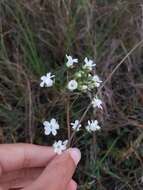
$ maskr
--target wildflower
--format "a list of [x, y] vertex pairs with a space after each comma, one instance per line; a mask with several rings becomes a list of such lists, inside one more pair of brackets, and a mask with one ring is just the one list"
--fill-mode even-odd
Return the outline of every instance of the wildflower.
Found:
[[56, 136], [57, 134], [57, 130], [59, 129], [59, 125], [56, 120], [57, 119], [52, 118], [50, 121], [49, 123], [49, 121], [45, 121], [43, 122], [45, 133], [45, 135], [50, 135], [52, 132], [52, 135]]
[[72, 91], [76, 89], [77, 89], [78, 85], [77, 81], [75, 80], [71, 80], [70, 82], [69, 80], [68, 86], [67, 86], [70, 91]]
[[58, 154], [60, 154], [67, 149], [67, 145], [68, 141], [67, 140], [63, 141], [59, 140], [60, 141], [57, 141], [53, 144], [54, 152]]
[[102, 100], [96, 97], [94, 98], [93, 99], [91, 103], [92, 103], [93, 108], [97, 108], [95, 107], [102, 109], [103, 109], [102, 104], [103, 103]]
[[102, 82], [99, 77], [98, 75], [94, 75], [92, 78], [92, 82], [93, 81], [95, 86], [98, 87], [99, 87]]
[[88, 60], [87, 56], [84, 60], [85, 64], [83, 67], [85, 69], [87, 69], [91, 71], [94, 66], [96, 66], [96, 64], [93, 64], [95, 63], [91, 60]]
[[78, 59], [73, 59], [72, 56], [70, 56], [66, 55], [66, 57], [68, 60], [66, 64], [67, 67], [73, 67], [74, 62], [75, 63], [78, 63]]
[[78, 131], [80, 130], [81, 125], [79, 121], [80, 120], [75, 120], [75, 122], [73, 123], [71, 123], [72, 129]]
[[97, 120], [93, 120], [89, 121], [88, 119], [88, 126], [87, 124], [86, 129], [88, 132], [92, 132], [93, 130], [93, 132], [101, 129], [102, 128], [98, 125], [98, 121]]
[[45, 87], [43, 86], [48, 87], [54, 86], [53, 85], [54, 82], [52, 78], [56, 77], [53, 75], [50, 74], [52, 73], [47, 73], [47, 75], [46, 76], [42, 76], [41, 78], [42, 82], [40, 83], [40, 87]]

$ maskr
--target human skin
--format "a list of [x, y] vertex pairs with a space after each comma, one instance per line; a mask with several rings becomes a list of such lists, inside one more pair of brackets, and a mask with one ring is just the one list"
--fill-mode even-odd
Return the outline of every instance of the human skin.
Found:
[[0, 190], [6, 190], [14, 188], [26, 190], [76, 190], [77, 186], [76, 182], [72, 178], [74, 173], [81, 156], [79, 150], [74, 148], [69, 149], [60, 155], [55, 155], [53, 148], [49, 147], [35, 145], [27, 144], [4, 144], [0, 146]]

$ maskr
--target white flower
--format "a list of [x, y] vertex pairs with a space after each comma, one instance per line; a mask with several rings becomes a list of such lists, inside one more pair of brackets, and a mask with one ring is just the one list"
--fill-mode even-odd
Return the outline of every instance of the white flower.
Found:
[[77, 81], [75, 80], [71, 80], [70, 82], [69, 80], [68, 86], [67, 86], [70, 91], [72, 91], [76, 89], [77, 89], [78, 85]]
[[56, 120], [57, 119], [52, 118], [50, 121], [49, 123], [49, 121], [45, 121], [43, 122], [45, 133], [45, 135], [50, 135], [52, 132], [52, 135], [56, 136], [57, 134], [57, 130], [59, 129], [59, 125]]
[[52, 73], [47, 73], [47, 75], [46, 76], [42, 76], [41, 78], [42, 82], [40, 83], [40, 87], [45, 87], [43, 86], [48, 87], [54, 86], [53, 85], [54, 82], [52, 78], [56, 77], [53, 75], [50, 74]]
[[91, 71], [94, 66], [96, 66], [96, 64], [93, 64], [95, 63], [91, 60], [88, 60], [87, 56], [84, 60], [85, 64], [83, 67], [85, 69], [89, 69]]
[[72, 56], [70, 56], [66, 55], [66, 57], [68, 60], [66, 64], [67, 67], [73, 67], [74, 62], [75, 63], [78, 63], [78, 59], [73, 59]]
[[102, 82], [99, 77], [98, 75], [94, 75], [92, 78], [92, 82], [93, 81], [95, 86], [98, 87], [99, 87]]
[[92, 103], [91, 101], [93, 108], [97, 108], [95, 107], [102, 109], [103, 109], [102, 104], [103, 103], [102, 100], [96, 97], [97, 98], [93, 98]]
[[92, 132], [93, 130], [93, 132], [101, 129], [102, 128], [98, 125], [98, 121], [97, 120], [93, 120], [89, 121], [88, 119], [88, 126], [87, 124], [86, 129], [88, 132]]
[[71, 123], [72, 129], [78, 131], [80, 130], [81, 124], [80, 125], [79, 120], [75, 120], [75, 122], [73, 123]]
[[67, 149], [67, 146], [68, 140], [62, 141], [60, 140], [58, 141], [53, 144], [54, 152], [58, 154], [60, 154]]

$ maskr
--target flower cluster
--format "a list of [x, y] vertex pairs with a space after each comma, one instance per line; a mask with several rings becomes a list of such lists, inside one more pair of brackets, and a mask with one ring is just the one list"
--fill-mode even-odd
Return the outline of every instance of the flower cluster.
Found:
[[[95, 88], [99, 87], [102, 81], [100, 79], [98, 75], [94, 75], [93, 72], [92, 72], [96, 65], [94, 62], [86, 57], [84, 60], [84, 64], [78, 69], [76, 71], [74, 74], [73, 79], [71, 79], [68, 83], [67, 88], [71, 91], [77, 90], [85, 92], [90, 91]], [[67, 56], [68, 60], [66, 66], [69, 68], [75, 68], [73, 67], [78, 65], [74, 63], [78, 63], [78, 59], [74, 59], [70, 56]], [[70, 61], [70, 65], [69, 63]]]
[[[57, 130], [59, 129], [59, 125], [55, 118], [53, 118], [49, 121], [45, 121], [43, 122], [44, 130], [45, 135], [49, 135], [52, 134], [54, 136], [58, 135], [57, 134]], [[59, 140], [60, 141], [56, 141], [53, 145], [54, 150], [57, 154], [61, 154], [65, 149], [66, 151], [66, 147], [68, 142], [67, 140], [63, 141]], [[100, 130], [101, 127], [98, 125], [98, 121], [96, 120], [88, 120], [88, 123], [86, 127], [85, 128], [89, 133], [90, 131], [90, 133], [95, 131]], [[82, 125], [81, 125], [79, 120], [75, 120], [74, 122], [70, 124], [72, 129], [77, 132], [81, 130]]]
[[[69, 90], [70, 92], [77, 91], [84, 93], [90, 94], [91, 104], [93, 108], [94, 109], [98, 109], [103, 110], [102, 101], [98, 96], [94, 96], [95, 91], [92, 90], [99, 88], [102, 82], [98, 75], [93, 72], [96, 66], [96, 65], [93, 60], [89, 59], [86, 57], [84, 60], [84, 64], [79, 64], [79, 62], [77, 58], [73, 58], [72, 56], [68, 55], [66, 55], [67, 61], [65, 66], [67, 67], [68, 73], [71, 73], [68, 77], [69, 81], [65, 84], [65, 91]], [[43, 122], [44, 130], [45, 135], [51, 135], [56, 136], [57, 132], [60, 128], [60, 126], [58, 122], [55, 118], [53, 118], [49, 121], [45, 121]], [[49, 72], [45, 75], [41, 77], [41, 80], [40, 87], [52, 87], [56, 81], [56, 77]], [[54, 142], [53, 146], [54, 150], [57, 154], [61, 154], [62, 152], [66, 150], [68, 141], [66, 140], [64, 141], [60, 140], [55, 142]], [[87, 124], [85, 128], [89, 133], [94, 132], [101, 129], [101, 128], [97, 120], [88, 120]], [[80, 120], [75, 120], [74, 122], [70, 123], [70, 126], [73, 131], [76, 132], [80, 131], [82, 127]], [[69, 72], [69, 69], [71, 69], [71, 72]]]

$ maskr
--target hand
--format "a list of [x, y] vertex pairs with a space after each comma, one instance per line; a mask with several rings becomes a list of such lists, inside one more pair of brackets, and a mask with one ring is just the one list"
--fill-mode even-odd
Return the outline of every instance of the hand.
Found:
[[46, 147], [34, 145], [26, 144], [9, 144], [4, 145], [0, 145], [0, 190], [7, 190], [11, 188], [17, 188], [25, 190], [76, 190], [77, 187], [76, 182], [72, 181], [72, 176], [81, 157], [80, 153], [78, 149], [69, 149], [60, 155], [56, 155], [51, 147]]

